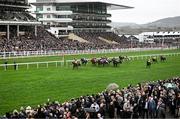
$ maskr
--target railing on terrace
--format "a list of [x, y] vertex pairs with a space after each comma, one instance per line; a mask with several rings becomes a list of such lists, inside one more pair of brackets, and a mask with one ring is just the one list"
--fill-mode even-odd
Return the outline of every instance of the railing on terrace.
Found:
[[[20, 68], [24, 69], [28, 69], [27, 70], [31, 68], [29, 67], [34, 68], [38, 68], [36, 69], [43, 68], [55, 67], [58, 68], [56, 67], [70, 66], [74, 60], [63, 60], [61, 61], [54, 61], [38, 62], [32, 62], [24, 63], [8, 64], [1, 64], [0, 66], [0, 70], [3, 70], [4, 68], [4, 71], [11, 69], [13, 69], [13, 68], [16, 64], [16, 70], [19, 70]], [[157, 54], [141, 55], [131, 56], [127, 56], [131, 59], [129, 60], [141, 60], [149, 58], [155, 56], [162, 56], [160, 55], [167, 56], [176, 56], [180, 55], [180, 51], [179, 53], [167, 53]], [[86, 59], [89, 61], [92, 59]], [[112, 58], [114, 57], [110, 57], [108, 58]], [[79, 61], [81, 60], [79, 59], [78, 59]], [[117, 56], [116, 58], [118, 58]], [[98, 57], [97, 59], [99, 59]]]

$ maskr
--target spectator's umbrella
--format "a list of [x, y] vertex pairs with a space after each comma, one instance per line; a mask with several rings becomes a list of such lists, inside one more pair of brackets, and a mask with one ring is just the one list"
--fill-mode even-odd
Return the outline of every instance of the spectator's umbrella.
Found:
[[167, 88], [176, 89], [177, 88], [176, 84], [172, 83], [166, 83], [163, 85]]
[[107, 91], [116, 90], [119, 88], [119, 85], [115, 83], [110, 83], [112, 84], [109, 84], [106, 88]]

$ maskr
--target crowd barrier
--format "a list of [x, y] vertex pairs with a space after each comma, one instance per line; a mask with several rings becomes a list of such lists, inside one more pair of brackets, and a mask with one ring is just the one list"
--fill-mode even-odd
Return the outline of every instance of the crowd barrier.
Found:
[[[2, 69], [3, 67], [6, 72], [7, 68], [6, 67], [12, 66], [16, 65], [16, 70], [20, 69], [19, 68], [19, 66], [23, 66], [27, 68], [25, 69], [29, 69], [30, 67], [30, 65], [35, 65], [35, 66], [37, 69], [41, 67], [38, 65], [43, 64], [44, 64], [46, 68], [49, 68], [49, 65], [52, 64], [54, 64], [52, 65], [56, 67], [69, 66], [72, 62], [73, 61], [75, 60], [63, 60], [65, 61], [61, 60], [63, 61], [55, 61], [39, 62], [34, 62], [24, 63], [8, 64], [1, 64], [0, 66]], [[162, 54], [155, 54], [143, 55], [129, 56], [127, 57], [131, 59], [129, 60], [137, 60], [142, 59], [143, 61], [143, 59], [152, 57], [157, 56], [162, 56], [160, 55], [167, 56], [176, 56], [180, 55], [180, 53], [164, 53]], [[112, 58], [114, 57], [110, 57], [108, 58]], [[88, 59], [86, 60], [90, 60], [92, 59]], [[79, 61], [81, 60], [79, 59], [78, 59]], [[117, 56], [116, 58], [118, 58]]]
[[91, 50], [93, 49], [89, 50], [69, 50], [53, 51], [20, 51], [4, 52], [0, 52], [0, 59], [15, 58], [33, 57], [48, 56], [53, 56], [64, 55], [81, 54], [92, 54], [109, 53], [124, 52], [135, 51], [139, 51], [156, 50], [162, 50], [162, 49], [164, 50], [177, 49], [177, 47], [168, 47], [164, 48], [160, 47], [155, 47], [157, 48], [134, 48], [118, 49], [101, 49]]

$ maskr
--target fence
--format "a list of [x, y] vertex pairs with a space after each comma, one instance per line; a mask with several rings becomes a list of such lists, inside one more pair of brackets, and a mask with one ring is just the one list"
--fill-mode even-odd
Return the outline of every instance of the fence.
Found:
[[[2, 68], [4, 67], [5, 72], [7, 69], [7, 67], [11, 66], [15, 66], [16, 64], [16, 70], [18, 70], [20, 66], [22, 66], [26, 67], [27, 71], [30, 67], [30, 65], [35, 65], [35, 66], [37, 69], [40, 68], [41, 63], [42, 64], [44, 64], [46, 68], [49, 68], [49, 65], [52, 64], [53, 64], [53, 66], [57, 67], [61, 66], [59, 67], [68, 66], [69, 66], [69, 62], [70, 63], [75, 60], [66, 60], [62, 61], [56, 61], [40, 62], [33, 62], [25, 63], [9, 64], [1, 64], [0, 67]], [[127, 56], [131, 59], [129, 60], [136, 60], [140, 59], [144, 60], [143, 59], [155, 56], [162, 56], [160, 55], [167, 56], [176, 56], [180, 55], [180, 53], [168, 53], [164, 54], [157, 54], [143, 55], [131, 56]], [[90, 60], [92, 59], [87, 59]], [[110, 58], [112, 58], [111, 56]], [[117, 56], [116, 58], [118, 58]]]
[[89, 50], [70, 50], [54, 51], [21, 51], [5, 52], [0, 52], [0, 57], [1, 59], [12, 58], [18, 58], [31, 57], [48, 56], [53, 56], [62, 55], [66, 54], [64, 55], [80, 54], [90, 54], [107, 53], [123, 52], [136, 51], [140, 51], [153, 50], [170, 49], [177, 49], [177, 47], [161, 48], [163, 47], [158, 47], [154, 48], [135, 48], [119, 49], [101, 49], [91, 50], [93, 49]]
[[16, 68], [17, 71], [21, 65], [22, 66], [26, 67], [26, 69], [29, 69], [30, 67], [30, 65], [35, 65], [37, 69], [39, 68], [41, 64], [42, 64], [46, 65], [46, 69], [47, 67], [48, 69], [50, 64], [54, 64], [55, 67], [58, 67], [60, 64], [60, 66], [64, 66], [64, 61], [50, 61], [46, 62], [34, 62], [22, 63], [8, 64], [1, 64], [0, 67], [4, 67], [5, 72], [7, 69], [7, 67], [13, 66], [17, 67]]

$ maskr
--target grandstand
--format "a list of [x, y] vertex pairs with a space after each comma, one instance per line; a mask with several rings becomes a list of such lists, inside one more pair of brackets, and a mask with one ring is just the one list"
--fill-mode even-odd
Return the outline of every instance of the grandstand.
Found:
[[[111, 21], [107, 19], [112, 15], [107, 13], [107, 9], [114, 9], [131, 8], [131, 7], [109, 3], [101, 2], [87, 2], [89, 1], [83, 2], [82, 1], [76, 2], [72, 2], [62, 3], [58, 1], [50, 1], [57, 4], [46, 6], [49, 1], [45, 1], [37, 0], [36, 3], [31, 3], [37, 6], [36, 16], [38, 20], [43, 22], [43, 26], [40, 26], [42, 22], [39, 22], [26, 11], [31, 6], [24, 0], [12, 0], [6, 1], [2, 0], [0, 4], [0, 8], [1, 12], [0, 17], [0, 26], [1, 24], [0, 31], [0, 52], [23, 51], [34, 51], [47, 50], [45, 51], [54, 50], [74, 50], [97, 49], [108, 49], [123, 48], [128, 47], [128, 42], [124, 41], [121, 41], [120, 37], [115, 34], [111, 32], [107, 32], [111, 27], [106, 25]], [[70, 33], [73, 34], [72, 37], [54, 37], [58, 35], [54, 34], [56, 33], [61, 36], [66, 36]], [[63, 17], [67, 17], [70, 12], [70, 18], [63, 18]], [[72, 22], [68, 23], [68, 19], [71, 19]], [[85, 42], [80, 42], [79, 38], [84, 41]], [[46, 18], [49, 14], [51, 18]], [[94, 8], [98, 5], [99, 7], [96, 9]], [[89, 7], [81, 7], [85, 5]], [[43, 16], [43, 18], [39, 18], [39, 16]], [[84, 16], [84, 18], [80, 18], [80, 16]], [[54, 29], [59, 29], [56, 31], [52, 30]], [[47, 29], [48, 26], [51, 29]], [[66, 31], [62, 31], [63, 28]], [[75, 11], [74, 7], [77, 8]]]
[[[77, 1], [75, 2], [71, 1], [45, 0], [47, 1], [38, 0], [32, 4], [36, 6], [36, 18], [30, 15], [27, 10], [31, 6], [24, 0], [2, 0], [0, 3], [0, 8], [1, 12], [0, 17], [0, 51], [4, 53], [5, 52], [20, 51], [47, 51], [78, 50], [105, 49], [119, 49], [126, 48], [149, 47], [157, 47], [157, 43], [149, 45], [145, 43], [139, 43], [139, 40], [133, 37], [126, 38], [122, 36], [120, 37], [116, 34], [109, 30], [112, 28], [107, 24], [111, 22], [108, 18], [112, 16], [108, 12], [108, 10], [121, 9], [127, 9], [132, 7], [111, 3], [96, 1]], [[43, 24], [42, 26], [41, 21]]]
[[[9, 37], [19, 36], [19, 35], [21, 31], [21, 27], [24, 26], [35, 26], [34, 28], [35, 28], [34, 32], [37, 36], [37, 31], [36, 26], [39, 25], [40, 25], [40, 22], [37, 22], [35, 18], [30, 15], [29, 14], [27, 11], [28, 7], [29, 9], [30, 7], [27, 2], [27, 0], [1, 0], [0, 7], [1, 14], [0, 15], [0, 23], [1, 27], [0, 36], [5, 35], [4, 32], [8, 32], [6, 34], [6, 38], [9, 39], [11, 38]], [[17, 34], [13, 36], [13, 33]], [[10, 30], [13, 29], [13, 31]], [[16, 26], [16, 30], [15, 28]]]
[[68, 35], [69, 32], [81, 32], [79, 31], [88, 32], [103, 32], [107, 31], [111, 29], [111, 26], [107, 25], [112, 21], [108, 18], [112, 16], [106, 10], [123, 9], [133, 8], [131, 7], [117, 4], [104, 2], [105, 1], [89, 0], [75, 0], [77, 1], [69, 0], [45, 0], [47, 1], [41, 0], [36, 0], [36, 2], [30, 4], [32, 4], [36, 6], [36, 12], [35, 10], [36, 17], [39, 21], [43, 21], [44, 26], [45, 24], [50, 32], [58, 37], [60, 36], [64, 36]]

